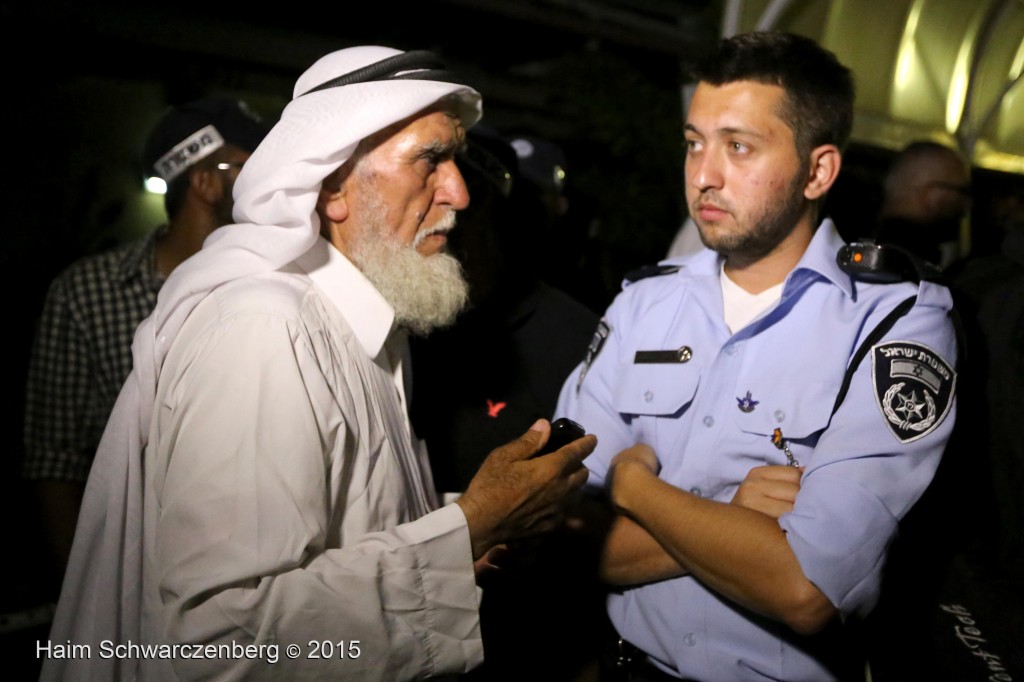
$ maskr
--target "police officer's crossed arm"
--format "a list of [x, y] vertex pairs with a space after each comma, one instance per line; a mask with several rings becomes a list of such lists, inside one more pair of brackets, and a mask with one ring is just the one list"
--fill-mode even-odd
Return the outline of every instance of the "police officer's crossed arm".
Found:
[[[655, 538], [629, 516], [617, 514], [603, 542], [600, 569], [602, 580], [611, 585], [626, 586], [659, 581], [686, 574], [687, 570], [675, 560]], [[792, 510], [803, 469], [778, 465], [765, 465], [751, 469], [733, 497], [732, 503], [762, 512], [775, 519]], [[657, 467], [655, 456], [648, 446], [638, 445], [630, 449], [629, 457], [640, 457], [651, 462], [650, 466]]]
[[613, 526], [602, 559], [602, 573], [609, 582], [645, 582], [691, 573], [715, 591], [752, 610], [784, 623], [800, 634], [810, 634], [821, 629], [838, 612], [826, 596], [805, 577], [776, 519], [792, 507], [799, 484], [800, 469], [782, 466], [757, 467], [750, 472], [730, 504], [695, 496], [659, 479], [657, 459], [650, 447], [639, 445], [620, 452], [613, 460], [606, 481], [613, 506], [626, 517]]
[[[628, 516], [619, 515], [615, 519], [603, 544], [600, 569], [602, 579], [609, 584], [624, 586], [658, 581], [682, 575], [687, 572], [650, 533]], [[803, 469], [778, 465], [765, 465], [751, 469], [733, 497], [732, 503], [762, 512], [775, 519], [792, 510]], [[651, 449], [644, 445], [636, 445], [622, 457], [639, 458], [655, 471], [658, 467], [656, 457]]]

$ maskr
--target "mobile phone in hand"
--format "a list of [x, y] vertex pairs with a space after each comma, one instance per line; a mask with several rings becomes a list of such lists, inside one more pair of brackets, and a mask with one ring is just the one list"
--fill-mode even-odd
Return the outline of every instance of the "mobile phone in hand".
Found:
[[563, 417], [558, 419], [551, 423], [551, 432], [548, 440], [546, 444], [536, 456], [541, 456], [553, 452], [585, 435], [585, 429], [579, 424], [572, 420]]

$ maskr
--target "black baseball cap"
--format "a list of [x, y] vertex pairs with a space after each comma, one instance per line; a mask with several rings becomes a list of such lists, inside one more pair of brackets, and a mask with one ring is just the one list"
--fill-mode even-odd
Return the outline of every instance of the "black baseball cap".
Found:
[[226, 144], [232, 144], [249, 152], [253, 152], [269, 131], [269, 127], [244, 101], [224, 96], [208, 96], [174, 108], [163, 115], [151, 132], [142, 152], [145, 175], [156, 175], [169, 182], [191, 166]]

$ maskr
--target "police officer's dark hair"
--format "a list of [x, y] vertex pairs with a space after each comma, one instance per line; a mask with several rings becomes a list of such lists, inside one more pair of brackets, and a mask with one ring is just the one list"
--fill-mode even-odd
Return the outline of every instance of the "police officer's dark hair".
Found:
[[843, 150], [849, 140], [852, 126], [855, 86], [852, 72], [837, 60], [835, 55], [810, 38], [780, 31], [757, 31], [738, 35], [720, 40], [716, 49], [697, 63], [692, 72], [694, 80], [717, 86], [740, 81], [750, 81], [782, 87], [786, 94], [782, 111], [777, 112], [793, 131], [798, 152], [803, 156], [812, 149], [823, 144], [833, 144]]

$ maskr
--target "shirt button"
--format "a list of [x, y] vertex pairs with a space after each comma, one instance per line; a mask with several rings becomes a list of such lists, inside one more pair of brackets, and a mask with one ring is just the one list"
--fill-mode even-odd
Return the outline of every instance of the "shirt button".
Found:
[[773, 415], [776, 421], [780, 423], [784, 422], [785, 416], [785, 412], [781, 410], [776, 410]]
[[654, 396], [654, 394], [650, 391], [646, 391], [643, 396], [645, 402], [649, 403], [653, 400]]
[[692, 633], [687, 633], [683, 639], [684, 642], [687, 646], [692, 647], [696, 645], [696, 636]]
[[715, 421], [713, 417], [709, 416], [705, 416], [703, 420], [703, 424], [707, 427], [709, 428], [713, 426]]
[[690, 492], [694, 495], [700, 497], [702, 496], [702, 492], [701, 488], [697, 487], [691, 487]]

